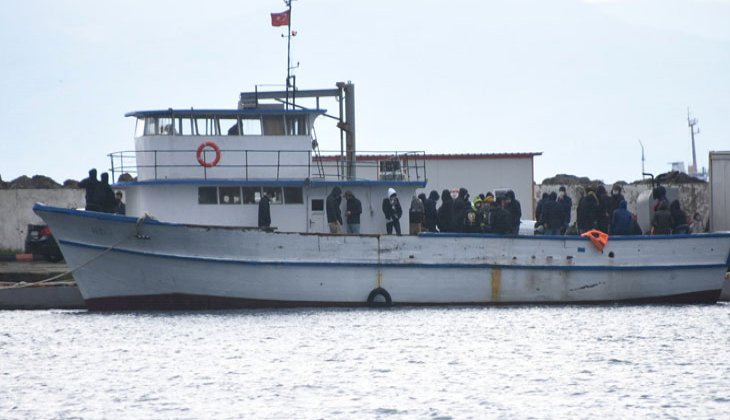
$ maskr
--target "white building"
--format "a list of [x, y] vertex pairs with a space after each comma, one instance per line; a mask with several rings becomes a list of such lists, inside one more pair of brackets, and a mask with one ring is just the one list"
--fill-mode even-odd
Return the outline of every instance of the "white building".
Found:
[[[528, 153], [504, 153], [454, 154], [432, 154], [418, 155], [418, 159], [424, 159], [427, 184], [425, 188], [418, 191], [427, 193], [434, 189], [440, 193], [444, 189], [450, 189], [455, 196], [460, 187], [465, 187], [473, 198], [476, 194], [509, 189], [513, 190], [523, 209], [523, 218], [530, 219], [534, 211], [534, 157], [542, 155], [541, 151]], [[378, 171], [376, 179], [391, 179], [402, 176], [410, 168], [419, 167], [408, 163], [408, 155], [397, 157], [381, 155], [367, 155], [357, 154], [357, 162]], [[358, 173], [358, 177], [364, 176], [364, 173]], [[368, 173], [368, 177], [376, 175]], [[366, 162], [373, 163], [368, 166]]]

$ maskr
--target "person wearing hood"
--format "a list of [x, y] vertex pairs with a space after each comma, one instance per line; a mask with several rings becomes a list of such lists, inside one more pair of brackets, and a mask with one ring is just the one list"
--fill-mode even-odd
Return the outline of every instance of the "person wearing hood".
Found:
[[340, 205], [342, 192], [340, 186], [335, 186], [327, 197], [326, 200], [326, 212], [329, 229], [331, 234], [342, 234], [342, 221]]
[[565, 186], [560, 186], [557, 201], [563, 210], [564, 220], [563, 224], [561, 228], [561, 234], [565, 234], [571, 222], [572, 202], [571, 197], [567, 195]]
[[105, 172], [101, 174], [101, 178], [100, 182], [96, 183], [95, 192], [96, 199], [99, 203], [101, 207], [100, 211], [108, 213], [113, 213], [116, 206], [116, 202], [114, 192], [109, 184], [109, 174]]
[[262, 228], [266, 228], [270, 227], [271, 223], [270, 206], [270, 199], [267, 193], [265, 191], [264, 193], [259, 201], [258, 212], [258, 227]]
[[462, 187], [459, 190], [458, 197], [454, 200], [453, 209], [453, 217], [452, 226], [454, 232], [464, 232], [465, 220], [468, 209], [472, 206], [468, 199], [468, 193], [467, 189]]
[[78, 186], [85, 189], [85, 202], [86, 200], [85, 210], [90, 211], [101, 211], [102, 208], [100, 200], [97, 197], [97, 185], [99, 182], [97, 178], [97, 169], [92, 169], [88, 171], [89, 176], [78, 183]]
[[622, 189], [621, 184], [615, 183], [612, 188], [610, 198], [610, 206], [609, 215], [612, 215], [614, 210], [620, 207], [619, 206], [621, 201], [625, 201], [625, 198], [622, 193]]
[[599, 208], [598, 199], [592, 188], [587, 188], [586, 193], [579, 201], [577, 208], [577, 225], [578, 233], [581, 234], [596, 228]]
[[670, 205], [669, 208], [673, 221], [673, 234], [685, 234], [689, 233], [689, 229], [688, 218], [687, 214], [681, 209], [680, 204], [678, 200], [673, 200]]
[[398, 199], [396, 191], [392, 188], [388, 188], [388, 198], [383, 199], [382, 208], [383, 212], [387, 221], [386, 224], [386, 228], [387, 234], [391, 235], [394, 229], [396, 233], [399, 237], [401, 234], [400, 219], [402, 215], [402, 209]]
[[613, 211], [610, 232], [611, 235], [631, 235], [633, 232], [633, 218], [631, 213], [627, 209], [627, 202], [622, 199], [617, 209]]
[[562, 226], [564, 221], [563, 209], [557, 201], [557, 195], [555, 192], [551, 192], [548, 196], [547, 200], [543, 203], [542, 212], [542, 223], [544, 226], [544, 235], [560, 235]]
[[416, 235], [420, 233], [422, 225], [425, 215], [425, 211], [424, 206], [421, 200], [415, 195], [412, 198], [411, 204], [409, 210], [409, 234]]
[[667, 204], [663, 201], [660, 201], [659, 206], [652, 219], [651, 224], [651, 235], [667, 234], [671, 234], [672, 230], [673, 220]]
[[439, 232], [453, 232], [453, 209], [454, 201], [449, 190], [447, 189], [443, 189], [441, 197], [442, 203], [437, 212], [437, 224]]
[[360, 234], [360, 218], [362, 211], [362, 205], [360, 200], [356, 198], [351, 191], [347, 191], [343, 194], [346, 200], [346, 210], [347, 232], [349, 234]]
[[549, 198], [549, 193], [545, 192], [544, 191], [541, 198], [538, 202], [536, 206], [535, 213], [535, 220], [537, 225], [542, 225], [543, 223], [542, 215], [544, 204]]
[[512, 233], [516, 235], [519, 234], [519, 227], [521, 223], [521, 206], [520, 202], [516, 199], [515, 194], [513, 190], [508, 190], [506, 194], [507, 201], [505, 209], [510, 213], [512, 222]]
[[608, 231], [611, 219], [611, 199], [608, 195], [606, 189], [603, 185], [599, 185], [596, 190], [598, 201], [598, 206], [597, 229], [603, 232], [607, 233]]
[[437, 191], [433, 190], [429, 193], [429, 197], [424, 201], [424, 227], [430, 232], [437, 232], [437, 224], [438, 216], [436, 204], [439, 199], [439, 195]]

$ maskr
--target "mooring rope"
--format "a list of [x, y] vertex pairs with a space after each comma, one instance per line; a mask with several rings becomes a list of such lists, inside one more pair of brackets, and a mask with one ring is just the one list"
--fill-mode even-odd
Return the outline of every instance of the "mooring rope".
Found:
[[49, 278], [36, 282], [19, 282], [9, 286], [0, 287], [0, 290], [7, 289], [31, 287], [51, 282], [73, 273], [78, 270], [97, 260], [118, 246], [123, 242], [133, 237], [141, 238], [140, 229], [146, 219], [151, 218], [151, 217], [146, 211], [145, 214], [137, 219], [134, 233], [122, 238], [92, 258], [80, 265], [69, 270]]

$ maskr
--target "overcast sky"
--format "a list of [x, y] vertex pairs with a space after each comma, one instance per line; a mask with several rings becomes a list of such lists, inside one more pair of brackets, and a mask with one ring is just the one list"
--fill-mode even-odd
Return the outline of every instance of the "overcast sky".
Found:
[[[645, 148], [647, 172], [661, 173], [670, 169], [669, 161], [692, 162], [687, 109], [698, 119], [697, 154], [700, 167], [706, 166], [709, 150], [730, 150], [730, 0], [451, 0], [298, 0], [293, 3], [294, 59], [301, 64], [296, 72], [299, 89], [330, 88], [338, 81], [351, 80], [356, 86], [358, 145], [359, 150], [423, 150], [432, 153], [544, 152], [535, 162], [535, 181], [563, 172], [613, 182], [641, 178], [641, 139]], [[109, 169], [108, 153], [133, 149], [133, 120], [122, 115], [131, 110], [178, 108], [236, 108], [238, 92], [252, 90], [256, 84], [283, 84], [286, 72], [285, 29], [271, 27], [269, 13], [286, 10], [282, 0], [153, 1], [149, 0], [69, 1], [5, 0], [0, 18], [0, 119], [1, 133], [0, 175], [5, 182], [22, 175], [44, 174], [59, 181], [83, 178], [90, 167]], [[319, 138], [322, 149], [339, 149], [339, 138]]]

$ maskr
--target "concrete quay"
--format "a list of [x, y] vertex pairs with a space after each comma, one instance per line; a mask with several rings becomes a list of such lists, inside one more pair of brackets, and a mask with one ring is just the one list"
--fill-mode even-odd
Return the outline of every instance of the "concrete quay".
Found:
[[65, 275], [51, 282], [37, 283], [50, 278], [64, 273], [69, 270], [64, 263], [29, 262], [16, 261], [12, 262], [0, 262], [0, 309], [85, 309], [84, 301], [70, 274]]

